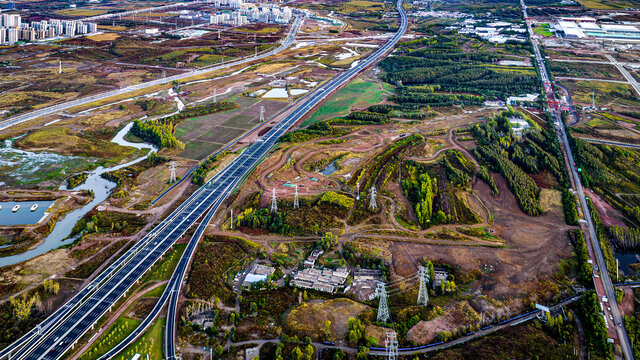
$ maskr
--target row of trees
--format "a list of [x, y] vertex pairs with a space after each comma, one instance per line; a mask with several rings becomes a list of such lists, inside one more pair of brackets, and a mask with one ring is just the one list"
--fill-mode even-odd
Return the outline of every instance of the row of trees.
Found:
[[601, 311], [597, 294], [592, 289], [584, 293], [578, 304], [578, 310], [582, 314], [586, 349], [593, 354], [605, 359], [613, 359], [614, 357], [612, 345], [607, 342], [608, 334]]
[[507, 153], [497, 145], [485, 145], [477, 148], [477, 152], [501, 173], [505, 178], [508, 185], [514, 194], [522, 211], [529, 215], [536, 216], [542, 214], [542, 209], [540, 205], [538, 196], [539, 194], [538, 188], [532, 178], [527, 175], [523, 170], [509, 159]]
[[194, 171], [192, 175], [192, 183], [196, 185], [202, 185], [205, 181], [208, 173], [218, 167], [218, 163], [215, 163], [219, 157], [226, 154], [226, 152], [214, 156], [210, 156], [204, 160], [199, 163], [197, 168]]
[[496, 196], [499, 195], [499, 189], [498, 189], [494, 179], [491, 175], [487, 167], [485, 166], [480, 166], [477, 174], [479, 178], [489, 185], [492, 191], [492, 194]]
[[418, 173], [419, 168], [410, 164], [406, 166], [407, 174], [402, 181], [402, 185], [405, 195], [414, 206], [414, 210], [420, 224], [424, 228], [429, 227], [431, 219], [433, 215], [433, 206], [434, 198], [437, 193], [437, 181], [435, 178], [431, 178], [427, 172]]
[[578, 225], [579, 218], [576, 206], [575, 196], [566, 188], [562, 190], [562, 201], [564, 216], [566, 224], [576, 226]]
[[640, 230], [637, 228], [629, 227], [613, 226], [609, 228], [609, 232], [614, 244], [618, 249], [631, 250], [635, 250], [640, 248]]
[[154, 144], [162, 148], [184, 148], [184, 144], [174, 136], [174, 127], [171, 122], [165, 123], [159, 120], [149, 120], [144, 122], [140, 120], [135, 120], [133, 125], [130, 131], [135, 135], [146, 141]]
[[592, 271], [592, 266], [588, 263], [589, 257], [584, 235], [581, 230], [569, 230], [569, 237], [574, 246], [576, 254], [576, 259], [578, 263], [578, 273], [581, 284], [587, 288], [593, 288]]

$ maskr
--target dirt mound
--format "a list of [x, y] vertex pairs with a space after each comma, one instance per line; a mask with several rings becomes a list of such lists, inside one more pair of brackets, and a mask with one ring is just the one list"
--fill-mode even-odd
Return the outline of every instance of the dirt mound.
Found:
[[284, 321], [284, 326], [292, 332], [296, 334], [308, 336], [314, 339], [322, 339], [324, 332], [326, 321], [331, 321], [331, 333], [333, 339], [345, 339], [348, 332], [348, 318], [356, 318], [362, 313], [371, 309], [366, 306], [348, 299], [334, 299], [332, 300], [315, 300], [301, 304], [293, 308], [287, 315]]

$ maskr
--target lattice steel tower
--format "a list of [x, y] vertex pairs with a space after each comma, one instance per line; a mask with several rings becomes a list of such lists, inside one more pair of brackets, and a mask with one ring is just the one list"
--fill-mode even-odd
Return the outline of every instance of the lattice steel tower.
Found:
[[169, 182], [171, 183], [175, 183], [176, 181], [176, 170], [175, 165], [176, 167], [175, 161], [173, 161], [169, 164], [170, 166], [170, 178]]
[[359, 190], [359, 183], [357, 183], [356, 186], [356, 192], [357, 190], [356, 196], [356, 200], [359, 200], [360, 199]]
[[427, 285], [430, 276], [426, 267], [420, 266], [419, 269], [420, 281], [418, 298], [417, 299], [417, 304], [420, 305], [427, 306], [429, 298], [428, 294]]
[[277, 212], [278, 208], [277, 203], [277, 201], [275, 189], [274, 187], [272, 193], [271, 208], [271, 212]]
[[369, 209], [372, 210], [376, 210], [377, 208], [376, 200], [377, 192], [375, 186], [372, 186], [370, 190], [370, 196]]
[[295, 195], [293, 204], [293, 208], [295, 209], [299, 209], [299, 203], [298, 190], [298, 186], [296, 183], [295, 188]]
[[388, 331], [386, 334], [385, 346], [386, 350], [386, 355], [388, 360], [397, 360], [398, 358], [398, 345], [397, 336], [396, 332], [392, 331]]
[[377, 315], [377, 321], [386, 323], [390, 317], [389, 310], [387, 302], [387, 294], [385, 284], [379, 281], [377, 291], [379, 299], [379, 305]]
[[260, 122], [264, 122], [265, 118], [264, 115], [265, 114], [265, 110], [264, 106], [260, 106]]

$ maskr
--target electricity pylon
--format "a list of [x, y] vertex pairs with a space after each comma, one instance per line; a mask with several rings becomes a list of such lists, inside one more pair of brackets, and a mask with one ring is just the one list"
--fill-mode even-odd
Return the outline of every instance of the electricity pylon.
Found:
[[231, 209], [230, 212], [230, 229], [233, 230], [233, 209]]
[[173, 183], [176, 182], [176, 176], [175, 161], [172, 161], [170, 164], [170, 178], [169, 183]]
[[357, 193], [356, 196], [356, 200], [359, 200], [360, 199], [359, 190], [359, 183], [357, 183], [356, 186]]
[[372, 210], [376, 210], [377, 208], [376, 200], [377, 192], [375, 186], [372, 186], [370, 190], [370, 196], [369, 209]]
[[217, 103], [217, 91], [215, 87], [213, 90], [213, 102], [216, 103]]
[[417, 304], [422, 305], [426, 307], [429, 299], [427, 287], [427, 284], [429, 280], [429, 274], [426, 268], [420, 265], [419, 269], [420, 281], [418, 298], [417, 299]]
[[386, 356], [388, 360], [397, 360], [398, 358], [398, 346], [397, 335], [395, 331], [387, 331], [386, 334], [385, 346], [386, 350]]
[[260, 122], [264, 122], [265, 118], [264, 115], [265, 114], [265, 110], [264, 106], [260, 106]]
[[295, 194], [293, 206], [294, 209], [299, 209], [299, 205], [298, 190], [298, 186], [296, 183], [295, 188]]
[[272, 213], [277, 212], [278, 209], [277, 204], [277, 200], [276, 195], [275, 188], [273, 188], [272, 195], [271, 207], [271, 211]]
[[377, 291], [379, 299], [379, 305], [377, 315], [377, 321], [386, 323], [390, 317], [389, 310], [387, 302], [387, 294], [384, 282], [379, 282], [378, 285]]

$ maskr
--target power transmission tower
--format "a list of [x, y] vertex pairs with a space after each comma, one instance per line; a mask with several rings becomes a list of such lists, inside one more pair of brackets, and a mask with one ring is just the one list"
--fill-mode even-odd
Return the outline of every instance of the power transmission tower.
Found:
[[231, 209], [230, 216], [230, 229], [233, 230], [233, 209]]
[[218, 37], [216, 38], [220, 39], [221, 31], [222, 30], [218, 30]]
[[596, 109], [595, 108], [595, 99], [594, 92], [592, 92], [592, 110]]
[[216, 103], [217, 103], [217, 91], [215, 87], [213, 90], [213, 102]]
[[58, 74], [61, 74], [62, 72], [61, 60], [59, 60], [59, 65]]
[[170, 164], [170, 178], [169, 183], [173, 183], [176, 182], [175, 162], [176, 161], [172, 161]]
[[264, 116], [265, 110], [264, 106], [260, 106], [260, 122], [264, 122], [265, 118]]
[[359, 200], [360, 199], [359, 192], [359, 183], [357, 183], [356, 188], [357, 193], [356, 194], [356, 200]]
[[387, 331], [386, 334], [385, 346], [386, 350], [386, 356], [388, 360], [397, 360], [398, 358], [398, 346], [397, 335], [395, 331]]
[[429, 274], [426, 268], [420, 265], [419, 270], [420, 279], [419, 292], [417, 302], [418, 305], [422, 305], [426, 307], [429, 299], [428, 295], [427, 284], [429, 280]]
[[298, 186], [296, 183], [295, 188], [295, 194], [293, 206], [294, 209], [299, 209], [299, 205], [298, 190]]
[[377, 192], [375, 186], [372, 186], [371, 189], [370, 194], [370, 198], [369, 209], [371, 210], [375, 210], [377, 209], [376, 200]]
[[378, 285], [377, 291], [379, 299], [379, 305], [377, 315], [377, 321], [386, 323], [390, 317], [389, 310], [387, 302], [387, 294], [384, 282], [379, 282]]
[[278, 209], [277, 204], [277, 200], [276, 195], [275, 188], [273, 188], [272, 195], [271, 207], [271, 211], [272, 213], [277, 212]]

